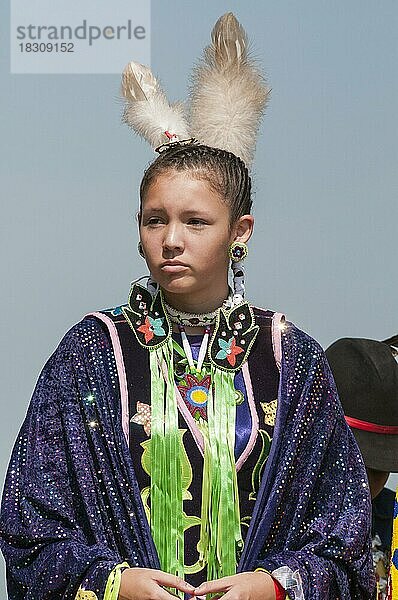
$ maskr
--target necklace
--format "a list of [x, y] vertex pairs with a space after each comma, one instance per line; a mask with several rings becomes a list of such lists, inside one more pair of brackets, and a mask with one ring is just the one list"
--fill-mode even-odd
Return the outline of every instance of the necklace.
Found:
[[[180, 331], [180, 338], [179, 343], [173, 338], [174, 360], [174, 375], [178, 391], [188, 410], [197, 423], [199, 420], [203, 426], [207, 423], [207, 407], [209, 392], [211, 385], [211, 369], [209, 363], [201, 357], [207, 355], [207, 343], [206, 339], [202, 339], [199, 343], [194, 341], [194, 347], [191, 346], [191, 341], [187, 335], [189, 346], [188, 349], [184, 342], [185, 332]], [[208, 330], [204, 335], [208, 334]]]
[[[215, 323], [219, 309], [206, 313], [191, 313], [179, 310], [171, 306], [164, 299], [164, 305], [166, 312], [167, 312], [171, 322], [178, 325], [198, 327], [211, 325]], [[231, 293], [221, 306], [224, 308], [230, 308], [233, 304]]]
[[215, 322], [217, 314], [217, 310], [212, 312], [206, 313], [190, 313], [178, 310], [168, 304], [169, 303], [164, 302], [165, 308], [172, 323], [183, 326], [204, 327], [211, 325]]
[[209, 325], [205, 325], [204, 333], [200, 348], [196, 368], [194, 362], [191, 347], [186, 334], [185, 329], [183, 325], [179, 323], [178, 327], [181, 335], [182, 345], [190, 368], [191, 372], [196, 372], [200, 375], [202, 368], [207, 351], [208, 344], [210, 332], [211, 330]]

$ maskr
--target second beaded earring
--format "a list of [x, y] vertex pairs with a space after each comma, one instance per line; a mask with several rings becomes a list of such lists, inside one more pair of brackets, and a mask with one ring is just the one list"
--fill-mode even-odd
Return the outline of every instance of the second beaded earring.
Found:
[[229, 248], [229, 256], [231, 260], [231, 266], [233, 274], [233, 292], [234, 290], [233, 303], [236, 305], [244, 301], [245, 295], [245, 289], [244, 276], [245, 278], [243, 263], [248, 254], [248, 246], [243, 242], [234, 241]]

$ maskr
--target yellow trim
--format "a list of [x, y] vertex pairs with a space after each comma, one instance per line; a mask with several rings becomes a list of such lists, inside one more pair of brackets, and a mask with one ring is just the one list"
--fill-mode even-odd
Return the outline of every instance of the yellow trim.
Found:
[[110, 572], [105, 589], [103, 600], [118, 600], [119, 593], [120, 589], [122, 569], [131, 567], [126, 561], [115, 566], [113, 570]]
[[[126, 561], [115, 566], [110, 573], [108, 577], [103, 598], [103, 600], [118, 600], [119, 593], [121, 581], [121, 570], [124, 568], [129, 568], [130, 566]], [[99, 599], [95, 592], [91, 590], [86, 589], [80, 586], [75, 596], [74, 600], [99, 600]]]
[[272, 577], [272, 573], [269, 571], [263, 568], [259, 567], [254, 570], [256, 571], [260, 571], [270, 574]]

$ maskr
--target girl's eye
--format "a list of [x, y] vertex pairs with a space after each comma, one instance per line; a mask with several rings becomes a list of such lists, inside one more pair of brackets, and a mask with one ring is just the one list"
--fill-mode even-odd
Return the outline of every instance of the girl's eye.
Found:
[[198, 227], [205, 226], [206, 224], [206, 222], [200, 219], [193, 219], [195, 218], [188, 220], [188, 224], [191, 225]]
[[162, 223], [162, 221], [160, 217], [155, 217], [155, 216], [147, 219], [146, 224], [149, 225], [157, 225]]

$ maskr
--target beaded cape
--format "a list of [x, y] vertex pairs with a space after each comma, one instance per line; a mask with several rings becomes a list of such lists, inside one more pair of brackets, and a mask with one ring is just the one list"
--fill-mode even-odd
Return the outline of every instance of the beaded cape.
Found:
[[[1, 546], [6, 562], [9, 600], [74, 599], [79, 588], [90, 591], [102, 600], [110, 572], [124, 560], [131, 566], [159, 568], [159, 561], [145, 515], [125, 433], [120, 373], [121, 358], [112, 332], [98, 316], [89, 315], [69, 330], [42, 370], [11, 457], [3, 494], [1, 520]], [[277, 412], [272, 445], [262, 478], [243, 552], [238, 565], [238, 572], [262, 568], [272, 571], [282, 566], [300, 572], [305, 600], [370, 599], [375, 593], [370, 541], [371, 504], [365, 469], [354, 438], [345, 421], [328, 363], [319, 343], [288, 321], [281, 335], [281, 357]], [[249, 358], [262, 351], [256, 339]], [[107, 310], [97, 314], [107, 317]]]

